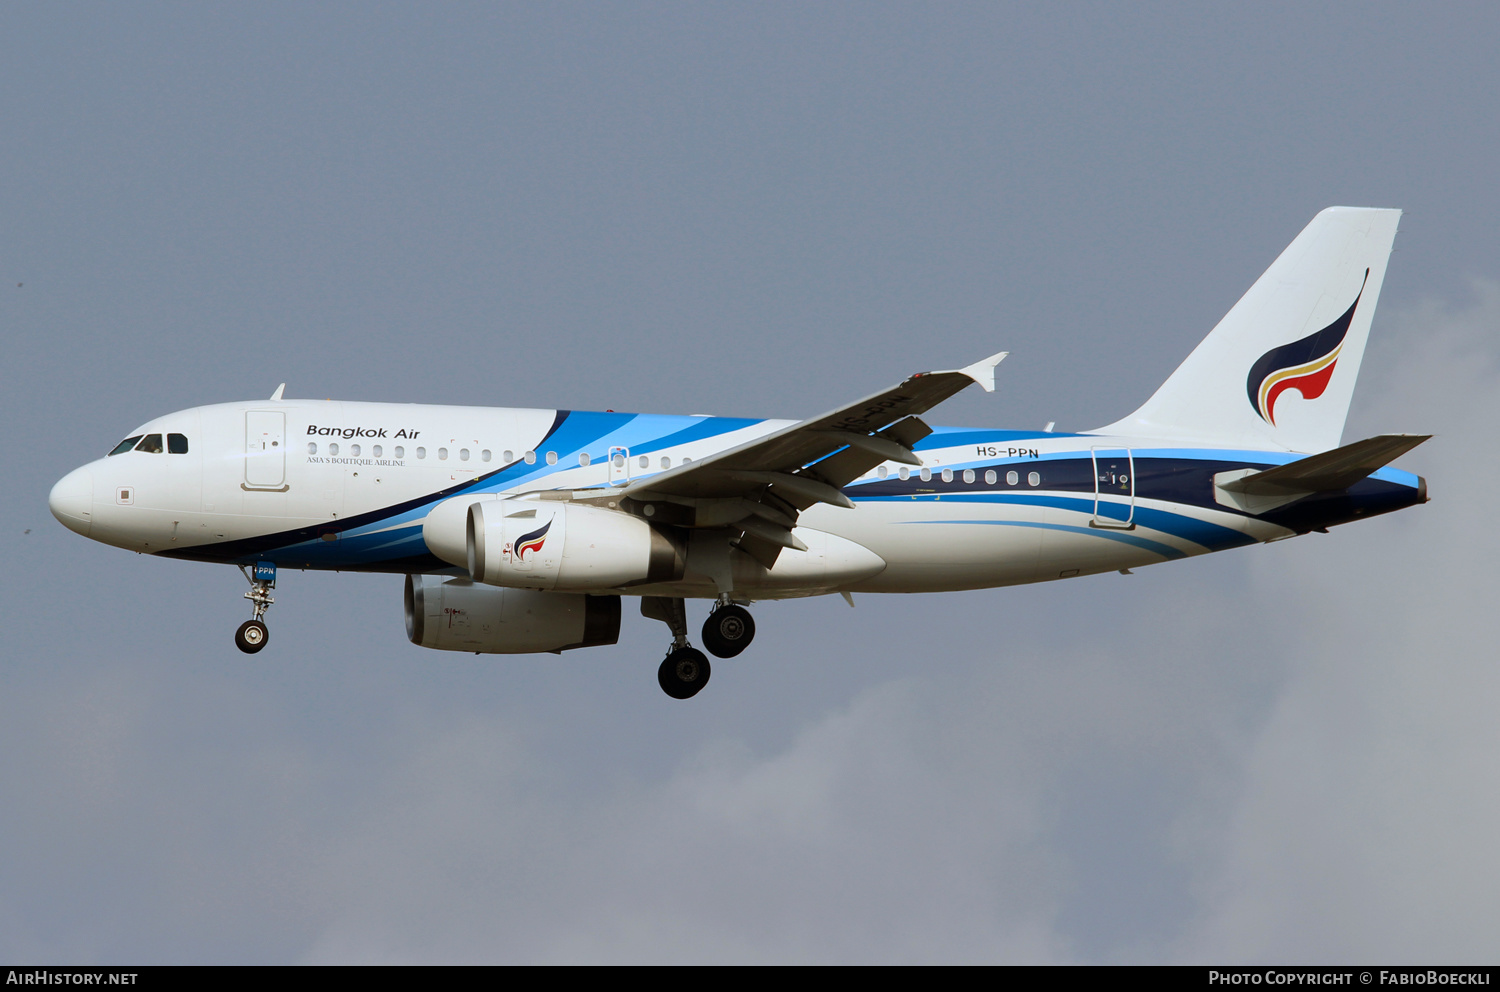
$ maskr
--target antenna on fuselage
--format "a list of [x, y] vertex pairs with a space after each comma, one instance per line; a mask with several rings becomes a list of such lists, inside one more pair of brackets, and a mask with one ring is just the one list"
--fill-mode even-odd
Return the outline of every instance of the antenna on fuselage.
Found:
[[277, 401], [282, 400], [286, 383], [283, 382], [278, 386], [269, 399], [272, 401]]

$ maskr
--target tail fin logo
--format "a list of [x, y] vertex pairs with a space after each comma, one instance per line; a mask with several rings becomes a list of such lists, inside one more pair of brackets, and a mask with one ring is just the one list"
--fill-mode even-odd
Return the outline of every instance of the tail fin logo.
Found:
[[545, 541], [545, 537], [550, 528], [552, 521], [549, 520], [545, 525], [538, 529], [520, 537], [515, 543], [514, 555], [517, 561], [524, 561], [527, 551], [540, 551]]
[[1323, 394], [1331, 378], [1345, 339], [1369, 276], [1367, 267], [1364, 280], [1354, 302], [1340, 317], [1321, 330], [1307, 337], [1268, 351], [1254, 363], [1247, 379], [1247, 392], [1250, 403], [1260, 417], [1275, 427], [1275, 405], [1281, 393], [1294, 388], [1307, 400], [1317, 399]]

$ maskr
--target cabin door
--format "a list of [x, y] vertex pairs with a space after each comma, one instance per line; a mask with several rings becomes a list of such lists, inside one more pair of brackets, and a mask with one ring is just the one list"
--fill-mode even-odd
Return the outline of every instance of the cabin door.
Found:
[[286, 445], [284, 412], [247, 411], [246, 417], [245, 464], [245, 488], [266, 489], [282, 489], [285, 485], [285, 459]]

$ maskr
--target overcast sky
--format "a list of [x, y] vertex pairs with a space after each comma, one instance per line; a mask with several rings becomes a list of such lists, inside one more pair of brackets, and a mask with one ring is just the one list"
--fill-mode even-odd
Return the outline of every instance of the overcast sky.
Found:
[[[0, 960], [47, 962], [1467, 962], [1493, 959], [1500, 918], [1500, 685], [1493, 634], [1500, 401], [1499, 75], [1494, 5], [1234, 5], [28, 4], [0, 12], [0, 319], [8, 448], [0, 589]], [[286, 573], [278, 587], [268, 650], [250, 659], [231, 643], [248, 610], [237, 570], [136, 556], [76, 537], [47, 514], [49, 486], [152, 416], [201, 404], [266, 396], [285, 380], [288, 396], [786, 417], [813, 415], [925, 369], [955, 367], [1008, 348], [994, 395], [971, 389], [929, 418], [943, 424], [1090, 429], [1141, 403], [1316, 212], [1331, 203], [1405, 208], [1345, 441], [1387, 431], [1438, 434], [1398, 463], [1430, 479], [1431, 504], [1302, 539], [1108, 576], [1008, 590], [760, 604], [757, 642], [688, 704], [665, 698], [653, 678], [668, 635], [628, 604], [620, 644], [560, 656], [478, 657], [421, 650], [404, 639], [400, 577]]]

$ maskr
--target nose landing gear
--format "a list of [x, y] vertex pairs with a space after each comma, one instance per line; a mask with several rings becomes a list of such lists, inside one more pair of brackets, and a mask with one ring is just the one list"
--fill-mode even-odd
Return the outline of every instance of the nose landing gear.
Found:
[[276, 566], [274, 562], [261, 561], [255, 564], [252, 571], [249, 566], [240, 566], [252, 588], [244, 596], [253, 603], [254, 617], [240, 626], [235, 635], [236, 646], [243, 652], [249, 654], [257, 653], [268, 643], [269, 631], [262, 618], [274, 601], [270, 593], [276, 583]]
[[258, 619], [252, 619], [242, 624], [235, 633], [235, 644], [243, 652], [250, 654], [260, 651], [268, 641], [269, 634], [266, 624]]

